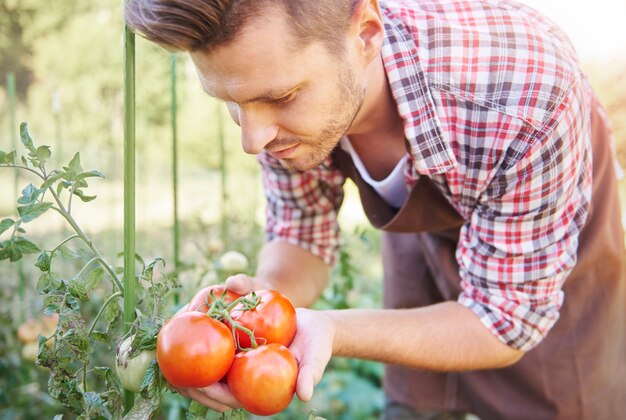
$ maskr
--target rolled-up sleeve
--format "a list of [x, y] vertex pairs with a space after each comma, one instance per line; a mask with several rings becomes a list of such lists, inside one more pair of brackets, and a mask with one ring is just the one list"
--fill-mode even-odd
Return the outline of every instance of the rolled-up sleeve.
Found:
[[480, 197], [470, 219], [461, 230], [456, 256], [460, 269], [462, 292], [457, 300], [473, 311], [488, 328], [504, 343], [514, 348], [526, 351], [536, 346], [545, 336], [558, 319], [564, 298], [562, 286], [575, 265], [579, 236], [588, 213], [591, 194], [591, 155], [588, 118], [581, 114], [585, 108], [573, 95], [554, 112], [554, 117], [538, 130], [528, 149], [513, 166], [494, 178]]

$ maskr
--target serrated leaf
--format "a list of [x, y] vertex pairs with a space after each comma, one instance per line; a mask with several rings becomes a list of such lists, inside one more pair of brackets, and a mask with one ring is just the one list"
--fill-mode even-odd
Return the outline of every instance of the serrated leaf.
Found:
[[51, 147], [43, 145], [45, 146], [39, 146], [36, 150], [36, 157], [38, 161], [38, 163], [40, 167], [44, 165], [46, 161], [50, 158], [51, 154], [50, 148]]
[[140, 386], [140, 390], [143, 391], [151, 386], [155, 386], [154, 381], [158, 380], [158, 376], [160, 372], [156, 359], [150, 362], [145, 372]]
[[105, 402], [99, 394], [95, 392], [84, 392], [83, 395], [83, 401], [85, 409], [92, 414], [96, 414], [91, 410], [96, 410], [97, 413], [101, 413], [105, 406]]
[[64, 245], [57, 249], [57, 252], [59, 252], [63, 258], [72, 259], [76, 260], [81, 258], [81, 255], [73, 250]]
[[41, 251], [39, 247], [37, 245], [30, 241], [26, 239], [22, 238], [17, 238], [13, 241], [15, 246], [22, 254], [29, 254], [36, 253]]
[[41, 294], [46, 294], [52, 290], [53, 289], [52, 276], [49, 272], [47, 272], [42, 274], [39, 278], [36, 286], [36, 290]]
[[0, 234], [4, 233], [7, 230], [13, 226], [14, 226], [15, 222], [14, 220], [9, 218], [6, 218], [1, 221], [0, 222]]
[[103, 277], [105, 272], [103, 268], [98, 267], [90, 271], [85, 280], [84, 284], [88, 294], [95, 289], [101, 281]]
[[142, 420], [151, 419], [153, 414], [159, 407], [159, 402], [152, 399], [148, 399], [139, 397], [135, 402], [131, 410], [124, 416], [123, 420]]
[[99, 331], [96, 330], [91, 333], [91, 337], [95, 340], [105, 344], [108, 344], [110, 340], [109, 334], [105, 332]]
[[21, 196], [18, 198], [17, 203], [19, 204], [26, 205], [30, 204], [35, 203], [43, 191], [39, 189], [30, 182], [21, 192]]
[[83, 202], [88, 202], [92, 201], [98, 197], [96, 196], [89, 196], [85, 195], [83, 191], [79, 189], [75, 189], [73, 193], [79, 197]]
[[78, 151], [69, 163], [67, 167], [64, 167], [65, 171], [66, 171], [66, 175], [65, 179], [69, 181], [74, 181], [78, 174], [82, 173], [83, 171], [80, 161], [80, 155]]
[[94, 170], [90, 170], [92, 171], [83, 172], [79, 174], [76, 176], [76, 180], [82, 180], [86, 178], [94, 177], [105, 178], [105, 177], [100, 171]]
[[51, 186], [57, 181], [62, 178], [66, 174], [63, 172], [58, 172], [53, 175], [49, 176], [48, 177], [40, 187], [40, 189], [45, 190]]
[[38, 202], [40, 203], [35, 203], [17, 207], [18, 213], [23, 223], [27, 223], [31, 221], [40, 216], [52, 207], [53, 204], [49, 202]]
[[87, 301], [89, 299], [86, 287], [84, 285], [80, 279], [72, 279], [67, 283], [68, 291], [75, 297], [83, 301]]
[[39, 269], [44, 272], [48, 272], [50, 269], [51, 258], [49, 253], [44, 251], [39, 256], [35, 265]]
[[34, 153], [36, 151], [33, 144], [33, 141], [28, 131], [28, 125], [25, 121], [20, 124], [20, 135], [22, 144], [30, 151]]
[[0, 150], [0, 164], [3, 165], [15, 165], [15, 160], [16, 154], [15, 150], [8, 153], [2, 152]]

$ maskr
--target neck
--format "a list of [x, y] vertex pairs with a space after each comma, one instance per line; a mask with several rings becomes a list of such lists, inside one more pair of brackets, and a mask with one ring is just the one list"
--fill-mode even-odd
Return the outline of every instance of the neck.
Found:
[[354, 122], [348, 131], [347, 134], [353, 142], [358, 142], [369, 139], [384, 138], [391, 136], [404, 138], [403, 133], [403, 121], [398, 112], [396, 104], [393, 98], [384, 68], [382, 58], [373, 61], [366, 75], [366, 83], [367, 89], [362, 107]]

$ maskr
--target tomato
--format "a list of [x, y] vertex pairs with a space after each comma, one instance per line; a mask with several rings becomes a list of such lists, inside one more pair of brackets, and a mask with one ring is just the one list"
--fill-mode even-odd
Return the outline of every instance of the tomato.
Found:
[[232, 334], [228, 327], [204, 314], [192, 311], [182, 313], [172, 318], [164, 324], [157, 336], [157, 361], [162, 372], [167, 381], [173, 386], [191, 388], [205, 387], [217, 382], [225, 376], [234, 358], [235, 348]]
[[129, 391], [137, 393], [141, 391], [141, 384], [146, 371], [151, 361], [155, 359], [156, 355], [155, 350], [144, 350], [131, 359], [129, 356], [132, 350], [131, 346], [134, 336], [130, 336], [123, 341], [118, 347], [116, 355], [116, 372], [123, 386]]
[[291, 401], [295, 392], [298, 369], [296, 361], [290, 351], [283, 345], [274, 343], [260, 346], [253, 350], [238, 353], [235, 357], [232, 365], [227, 375], [227, 383], [232, 393], [245, 409], [256, 415], [265, 416], [275, 414], [285, 409]]
[[42, 332], [42, 328], [39, 322], [34, 319], [29, 319], [22, 323], [19, 327], [17, 331], [17, 336], [19, 340], [22, 344], [26, 344], [34, 342], [37, 342], [38, 335]]
[[23, 360], [30, 362], [35, 363], [37, 358], [39, 349], [38, 344], [37, 342], [29, 342], [25, 344], [24, 344], [21, 351], [21, 355]]
[[[288, 298], [277, 291], [273, 290], [260, 290], [255, 293], [261, 300], [254, 310], [243, 310], [244, 304], [239, 304], [232, 309], [230, 314], [233, 320], [243, 326], [253, 331], [258, 344], [278, 343], [287, 346], [291, 343], [296, 331], [296, 314], [294, 306]], [[240, 330], [236, 330], [236, 337], [241, 348], [251, 348], [251, 341], [249, 336]], [[246, 296], [251, 298], [251, 295]]]
[[221, 256], [219, 261], [222, 269], [227, 272], [233, 273], [242, 272], [246, 271], [249, 265], [248, 260], [246, 256], [236, 251], [228, 251]]
[[222, 285], [211, 285], [199, 291], [191, 300], [189, 306], [189, 311], [197, 311], [206, 313], [210, 309], [206, 306], [207, 301], [210, 305], [213, 301], [210, 294], [212, 291], [215, 298], [221, 298], [226, 291], [226, 295], [224, 298], [224, 303], [231, 303], [241, 296], [236, 293], [228, 290]]

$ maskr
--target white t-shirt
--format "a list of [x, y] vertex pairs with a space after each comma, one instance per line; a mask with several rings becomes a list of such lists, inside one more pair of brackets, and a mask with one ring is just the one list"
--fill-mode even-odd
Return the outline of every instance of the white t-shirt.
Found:
[[377, 193], [383, 198], [386, 203], [395, 208], [399, 208], [403, 205], [407, 198], [409, 193], [404, 177], [403, 167], [405, 162], [404, 158], [399, 161], [389, 175], [384, 179], [379, 181], [373, 180], [347, 137], [343, 137], [340, 142], [340, 145], [343, 150], [350, 154], [356, 167], [364, 181], [374, 188]]

